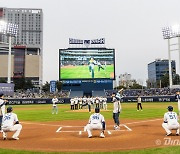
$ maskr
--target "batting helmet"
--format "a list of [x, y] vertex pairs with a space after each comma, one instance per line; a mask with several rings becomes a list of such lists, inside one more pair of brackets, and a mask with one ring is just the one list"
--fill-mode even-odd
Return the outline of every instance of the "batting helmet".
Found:
[[10, 105], [7, 109], [7, 113], [9, 113], [13, 111], [13, 109]]
[[168, 111], [173, 111], [173, 107], [172, 106], [168, 106], [167, 110], [168, 108]]
[[99, 108], [95, 108], [95, 113], [99, 113], [100, 111], [100, 109]]

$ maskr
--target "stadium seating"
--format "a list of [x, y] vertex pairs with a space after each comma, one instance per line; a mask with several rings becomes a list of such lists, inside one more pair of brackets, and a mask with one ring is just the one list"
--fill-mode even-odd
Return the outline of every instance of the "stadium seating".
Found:
[[83, 97], [83, 91], [71, 91], [69, 96], [70, 98], [77, 97]]
[[106, 97], [105, 92], [103, 91], [92, 91], [92, 96], [94, 97], [98, 97], [103, 96], [101, 97]]

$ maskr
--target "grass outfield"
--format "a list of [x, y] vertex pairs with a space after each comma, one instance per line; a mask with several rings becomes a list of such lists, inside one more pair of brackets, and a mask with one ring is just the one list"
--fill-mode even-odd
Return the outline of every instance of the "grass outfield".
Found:
[[[58, 104], [59, 112], [56, 116], [56, 114], [51, 114], [52, 105], [51, 104], [47, 104], [45, 105], [17, 105], [13, 106], [14, 110], [14, 112], [18, 114], [19, 119], [25, 121], [39, 121], [43, 122], [47, 121], [51, 121], [72, 120], [83, 120], [87, 119], [88, 120], [90, 115], [87, 109], [87, 112], [69, 112], [70, 110], [70, 105], [68, 104]], [[121, 119], [125, 119], [142, 120], [158, 118], [163, 118], [164, 113], [167, 112], [167, 106], [170, 105], [174, 106], [174, 111], [177, 112], [177, 102], [171, 103], [167, 103], [161, 102], [163, 103], [142, 103], [143, 109], [143, 111], [137, 111], [136, 108], [136, 103], [122, 103], [122, 106]], [[102, 111], [101, 113], [104, 115], [105, 119], [112, 119], [112, 103], [108, 103], [108, 111]]]
[[[92, 78], [90, 71], [89, 73], [89, 69], [88, 65], [84, 66], [86, 65], [82, 65], [80, 66], [72, 66], [64, 68], [62, 66], [61, 71], [61, 79], [65, 79], [82, 78]], [[114, 66], [112, 65], [108, 65], [107, 64], [106, 69], [102, 70], [102, 68], [98, 73], [98, 66], [95, 66], [94, 73], [94, 78], [113, 78], [112, 73], [114, 76]]]

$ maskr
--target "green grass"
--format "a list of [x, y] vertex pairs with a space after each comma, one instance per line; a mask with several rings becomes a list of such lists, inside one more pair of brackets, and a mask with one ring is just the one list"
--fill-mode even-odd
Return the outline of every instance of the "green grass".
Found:
[[0, 154], [11, 154], [9, 153], [18, 154], [46, 154], [44, 153], [49, 154], [60, 154], [58, 153], [65, 154], [85, 154], [83, 153], [90, 154], [179, 154], [180, 148], [180, 146], [174, 146], [174, 147], [158, 148], [149, 149], [128, 151], [109, 152], [34, 152], [28, 151], [12, 150], [4, 149], [0, 149]]
[[[61, 68], [61, 79], [65, 79], [82, 78], [92, 78], [90, 71], [89, 73], [89, 69], [88, 65], [83, 65], [79, 66], [74, 66], [67, 68]], [[102, 68], [98, 73], [98, 66], [95, 66], [94, 71], [94, 78], [113, 78], [112, 74], [115, 74], [113, 73], [114, 71], [114, 66], [112, 65], [108, 65], [107, 64], [106, 69], [102, 70]]]
[[[56, 116], [51, 114], [52, 105], [51, 104], [47, 104], [45, 105], [17, 105], [13, 106], [14, 108], [14, 112], [18, 114], [19, 119], [25, 121], [52, 121], [73, 120], [88, 120], [88, 119], [90, 115], [87, 109], [87, 112], [69, 112], [70, 110], [70, 105], [68, 104], [58, 104], [59, 112]], [[166, 109], [168, 105], [173, 105], [175, 109], [175, 112], [177, 112], [177, 103], [165, 103], [161, 102], [163, 103], [144, 103], [142, 104], [143, 108], [143, 111], [136, 111], [136, 103], [122, 103], [122, 109], [121, 116], [120, 114], [121, 119], [126, 119], [141, 120], [159, 118], [163, 118], [164, 113], [168, 110]], [[108, 111], [102, 112], [104, 111], [101, 112], [104, 116], [106, 120], [108, 119], [112, 119], [112, 110], [113, 106], [112, 103], [108, 103]]]

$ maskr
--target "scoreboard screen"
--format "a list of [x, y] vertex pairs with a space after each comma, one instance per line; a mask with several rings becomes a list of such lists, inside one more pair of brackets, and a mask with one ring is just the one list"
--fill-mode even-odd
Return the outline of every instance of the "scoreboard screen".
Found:
[[115, 50], [113, 49], [99, 48], [70, 48], [68, 49], [60, 49], [59, 52], [59, 78], [60, 80], [79, 79], [114, 79], [115, 77]]

